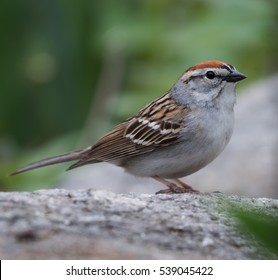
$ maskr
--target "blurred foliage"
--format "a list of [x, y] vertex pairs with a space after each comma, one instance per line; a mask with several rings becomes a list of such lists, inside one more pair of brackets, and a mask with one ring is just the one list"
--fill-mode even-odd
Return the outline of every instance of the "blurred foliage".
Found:
[[0, 2], [1, 35], [0, 54], [1, 58], [0, 69], [1, 92], [0, 97], [0, 189], [10, 189], [17, 186], [23, 186], [24, 174], [15, 179], [7, 177], [7, 173], [28, 162], [39, 159], [44, 155], [42, 144], [59, 146], [58, 153], [62, 153], [78, 146], [88, 145], [113, 125], [134, 113], [149, 101], [159, 96], [170, 88], [182, 71], [193, 64], [208, 59], [222, 59], [234, 65], [241, 71], [247, 74], [249, 82], [278, 70], [278, 1], [274, 0], [158, 0], [108, 0], [98, 1], [84, 0], [80, 1], [66, 0], [6, 0]]
[[[232, 209], [230, 213], [239, 220], [241, 230], [250, 238], [255, 239], [259, 245], [258, 248], [258, 254], [264, 255], [267, 251], [272, 253], [273, 255], [268, 257], [276, 259], [278, 258], [278, 243], [277, 239], [278, 233], [278, 218], [277, 214], [273, 216], [265, 209], [258, 212], [255, 208], [254, 210], [250, 209]], [[263, 252], [264, 249], [267, 249], [266, 252]]]

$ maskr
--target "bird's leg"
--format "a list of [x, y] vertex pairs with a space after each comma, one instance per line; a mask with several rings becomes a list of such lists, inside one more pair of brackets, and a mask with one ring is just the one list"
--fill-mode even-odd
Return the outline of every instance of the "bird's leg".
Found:
[[188, 192], [194, 193], [198, 193], [200, 192], [194, 189], [189, 185], [177, 178], [177, 179], [174, 180]]
[[179, 193], [183, 193], [190, 192], [183, 187], [178, 186], [172, 182], [168, 181], [163, 178], [156, 175], [157, 176], [153, 176], [152, 178], [167, 186], [170, 189], [162, 190], [159, 191], [155, 194], [164, 194]]

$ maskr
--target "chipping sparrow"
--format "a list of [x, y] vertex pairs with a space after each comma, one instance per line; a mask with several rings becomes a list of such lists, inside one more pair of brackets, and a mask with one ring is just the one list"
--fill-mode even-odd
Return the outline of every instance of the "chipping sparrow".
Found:
[[[237, 82], [246, 78], [246, 76], [238, 72], [233, 66], [222, 61], [213, 60], [200, 63], [186, 70], [168, 92], [145, 107], [135, 115], [117, 126], [97, 141], [94, 145], [81, 150], [45, 159], [29, 165], [13, 173], [13, 175], [44, 166], [76, 160], [78, 161], [67, 169], [72, 169], [87, 164], [101, 162], [108, 162], [123, 167], [128, 172], [138, 176], [154, 178], [167, 186], [168, 190], [163, 190], [157, 193], [169, 193], [196, 192], [192, 188], [178, 179], [178, 178], [192, 174], [207, 165], [221, 153], [227, 144], [232, 134], [234, 122], [234, 114], [233, 109], [236, 102], [235, 86]], [[174, 179], [174, 183], [165, 179]]]

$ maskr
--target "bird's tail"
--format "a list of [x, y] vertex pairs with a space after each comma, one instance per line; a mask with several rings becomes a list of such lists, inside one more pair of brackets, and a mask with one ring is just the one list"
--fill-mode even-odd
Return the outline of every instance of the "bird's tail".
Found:
[[76, 151], [48, 158], [32, 163], [10, 174], [13, 175], [14, 175], [22, 173], [30, 170], [39, 168], [51, 165], [68, 162], [75, 160], [79, 160], [88, 152], [88, 148], [84, 150]]

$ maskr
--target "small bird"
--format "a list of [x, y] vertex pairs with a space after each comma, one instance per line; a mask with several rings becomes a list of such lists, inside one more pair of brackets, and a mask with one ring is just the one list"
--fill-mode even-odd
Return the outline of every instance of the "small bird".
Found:
[[167, 93], [150, 103], [132, 117], [119, 124], [98, 140], [95, 144], [84, 149], [52, 157], [28, 165], [10, 174], [13, 175], [46, 166], [66, 162], [77, 161], [66, 170], [68, 170], [88, 164], [106, 162], [123, 167], [127, 172], [137, 176], [150, 177], [169, 187], [156, 193], [175, 193], [198, 192], [178, 178], [192, 174], [207, 165], [221, 153], [231, 138], [234, 124], [234, 106], [236, 102], [236, 94], [235, 87], [237, 82], [246, 78], [244, 74], [240, 73], [230, 64], [217, 60], [213, 60], [200, 63], [187, 69]]

